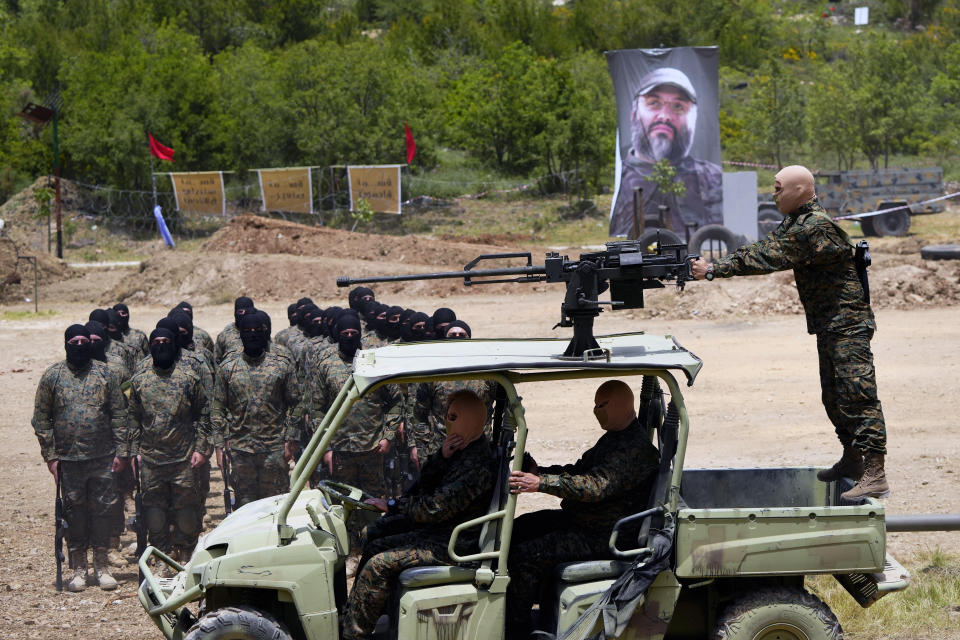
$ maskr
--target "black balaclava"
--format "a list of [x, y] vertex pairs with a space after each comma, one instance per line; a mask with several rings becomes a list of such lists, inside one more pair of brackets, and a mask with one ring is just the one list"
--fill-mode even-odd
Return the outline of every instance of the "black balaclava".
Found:
[[299, 309], [298, 321], [298, 325], [305, 335], [310, 335], [310, 323], [311, 313], [314, 313], [319, 310], [314, 304], [310, 303], [305, 305]]
[[169, 312], [168, 317], [176, 323], [178, 330], [175, 335], [177, 347], [190, 349], [193, 344], [193, 326], [191, 318], [181, 309], [177, 309]]
[[89, 333], [84, 325], [74, 324], [65, 329], [64, 340], [67, 364], [76, 367], [84, 367], [91, 361], [91, 350], [89, 342], [82, 345], [73, 345], [68, 343], [70, 339], [80, 336], [89, 339]]
[[[239, 320], [241, 316], [249, 310], [254, 308], [254, 304], [252, 299], [246, 296], [242, 296], [235, 299], [235, 303], [234, 318], [236, 326], [239, 328]], [[241, 310], [245, 310], [242, 313]]]
[[113, 306], [113, 310], [117, 312], [120, 318], [119, 323], [121, 332], [125, 332], [129, 330], [129, 308], [124, 303], [118, 303]]
[[409, 319], [405, 330], [405, 334], [403, 338], [404, 342], [414, 342], [431, 340], [435, 337], [432, 326], [432, 320], [427, 314], [420, 312], [414, 312]]
[[193, 314], [193, 307], [189, 302], [185, 301], [181, 301], [177, 306], [177, 307], [185, 312], [190, 317], [192, 322]]
[[436, 338], [441, 339], [445, 339], [445, 334], [449, 324], [456, 320], [456, 314], [452, 309], [446, 308], [439, 308], [433, 313], [432, 322]]
[[244, 354], [252, 358], [257, 358], [261, 356], [267, 347], [269, 340], [269, 334], [265, 327], [265, 321], [256, 310], [251, 308], [244, 315], [239, 318], [238, 328], [240, 332], [240, 337], [243, 344]]
[[[339, 350], [342, 357], [347, 361], [352, 361], [357, 351], [361, 345], [361, 323], [359, 317], [353, 313], [344, 312], [337, 318], [336, 328]], [[341, 335], [341, 332], [348, 329], [353, 329], [357, 330], [357, 335], [348, 338]]]
[[291, 327], [298, 325], [298, 312], [296, 303], [293, 303], [287, 306], [287, 314], [289, 323]]
[[314, 301], [308, 297], [301, 297], [296, 303], [298, 309], [308, 305], [313, 305]]
[[120, 324], [121, 320], [119, 313], [112, 308], [106, 310], [108, 317], [108, 323], [106, 326], [107, 331], [111, 339], [123, 342], [123, 337], [122, 329]]
[[338, 341], [338, 337], [336, 333], [336, 322], [340, 314], [343, 313], [344, 309], [338, 306], [327, 307], [324, 313], [325, 321], [326, 325], [324, 333], [328, 341], [332, 344], [336, 344]]
[[372, 332], [375, 328], [376, 324], [376, 318], [378, 311], [379, 304], [374, 299], [363, 303], [359, 313], [367, 330]]
[[468, 324], [461, 320], [455, 320], [449, 324], [446, 330], [447, 335], [451, 329], [457, 327], [461, 328], [465, 330], [467, 334], [465, 338], [453, 338], [445, 336], [446, 339], [467, 339], [472, 338], [472, 333]]
[[401, 316], [403, 313], [403, 308], [398, 306], [391, 306], [386, 311], [386, 316], [383, 328], [383, 333], [390, 339], [395, 340], [400, 338], [401, 334]]
[[[154, 366], [158, 369], [163, 370], [167, 370], [171, 368], [176, 361], [180, 351], [180, 347], [178, 344], [179, 334], [175, 334], [166, 328], [157, 328], [151, 332], [149, 337], [150, 347], [150, 351]], [[157, 338], [166, 338], [170, 340], [170, 343], [156, 344], [152, 341]]]
[[349, 307], [357, 311], [361, 311], [365, 302], [371, 300], [375, 300], [374, 292], [370, 288], [359, 286], [350, 291], [348, 295]]
[[96, 309], [91, 311], [88, 317], [88, 320], [98, 322], [106, 328], [110, 321], [109, 315], [106, 309]]
[[386, 304], [381, 303], [377, 303], [377, 314], [374, 320], [374, 329], [379, 336], [386, 337], [387, 323], [387, 316], [389, 308]]
[[270, 317], [268, 313], [262, 310], [257, 310], [261, 323], [265, 329], [268, 343], [271, 339], [272, 331], [272, 322]]
[[312, 337], [319, 335], [320, 327], [316, 322], [316, 318], [321, 317], [321, 310], [313, 304], [303, 309], [301, 312], [302, 329], [305, 335]]
[[107, 361], [105, 351], [110, 342], [110, 338], [106, 328], [99, 322], [91, 320], [84, 326], [87, 331], [91, 341], [89, 351], [90, 357], [103, 362]]

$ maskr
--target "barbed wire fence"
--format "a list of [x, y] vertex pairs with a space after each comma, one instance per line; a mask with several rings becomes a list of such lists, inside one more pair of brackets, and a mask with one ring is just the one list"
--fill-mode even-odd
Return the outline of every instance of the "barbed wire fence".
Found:
[[[70, 242], [79, 221], [85, 222], [87, 227], [106, 229], [111, 233], [137, 240], [157, 238], [157, 226], [154, 216], [154, 197], [162, 210], [166, 225], [175, 241], [208, 237], [238, 215], [253, 214], [308, 224], [350, 229], [355, 222], [350, 215], [350, 197], [346, 166], [312, 168], [311, 177], [314, 210], [312, 214], [283, 211], [264, 211], [257, 174], [253, 171], [243, 175], [223, 172], [225, 211], [223, 215], [202, 214], [178, 210], [170, 179], [164, 174], [157, 174], [157, 192], [142, 190], [127, 190], [75, 181], [62, 180], [62, 207], [64, 214], [65, 246], [72, 249], [94, 244], [94, 239], [81, 237]], [[366, 230], [384, 233], [405, 233], [403, 218], [428, 215], [430, 211], [444, 209], [466, 200], [516, 193], [550, 194], [572, 196], [580, 188], [578, 171], [569, 171], [525, 180], [488, 180], [479, 178], [468, 181], [442, 180], [404, 173], [400, 179], [404, 216], [384, 216]], [[30, 245], [37, 251], [47, 251], [50, 229], [44, 219], [31, 234]]]

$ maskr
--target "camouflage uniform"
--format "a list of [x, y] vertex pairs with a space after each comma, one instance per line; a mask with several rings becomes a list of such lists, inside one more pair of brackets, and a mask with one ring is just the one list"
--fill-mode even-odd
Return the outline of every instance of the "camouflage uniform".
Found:
[[140, 362], [143, 358], [140, 354], [139, 350], [118, 340], [110, 339], [105, 351], [108, 362], [116, 363], [122, 372], [122, 381], [127, 382], [137, 370]]
[[515, 520], [509, 560], [510, 583], [508, 587], [507, 628], [525, 637], [529, 634], [531, 609], [539, 593], [540, 586], [551, 579], [551, 572], [557, 563], [609, 558], [608, 542], [614, 524], [623, 517], [643, 510], [646, 506], [658, 467], [659, 457], [646, 432], [635, 419], [625, 430], [605, 432], [594, 446], [573, 465], [557, 465], [538, 468], [539, 491], [562, 498], [561, 509], [528, 513]]
[[142, 486], [145, 515], [151, 544], [168, 553], [173, 548], [192, 549], [202, 528], [203, 496], [197, 484], [194, 469], [189, 465], [193, 452], [206, 453], [209, 430], [209, 387], [193, 364], [181, 356], [168, 372], [151, 367], [138, 372], [131, 381], [129, 403], [132, 432], [132, 448], [142, 456]]
[[207, 350], [212, 354], [215, 350], [215, 345], [209, 333], [194, 324], [193, 331], [194, 342], [199, 346]]
[[[400, 573], [410, 567], [452, 563], [446, 550], [453, 527], [458, 524], [485, 514], [488, 508], [495, 478], [491, 450], [487, 438], [483, 436], [446, 460], [438, 452], [424, 463], [421, 480], [412, 491], [397, 501], [397, 505], [386, 515], [366, 529], [363, 558], [358, 566], [358, 574], [345, 611], [345, 626], [348, 632], [343, 638], [351, 638], [349, 631], [354, 624], [367, 635], [372, 633]], [[457, 552], [463, 554], [476, 553], [480, 527], [475, 527], [458, 537]]]
[[834, 223], [814, 198], [786, 216], [778, 228], [765, 239], [744, 247], [714, 264], [716, 277], [764, 274], [793, 268], [799, 297], [805, 309], [808, 332], [817, 335], [822, 399], [828, 415], [841, 442], [862, 451], [886, 454], [886, 430], [878, 395], [870, 341], [876, 328], [874, 316], [857, 275], [851, 243], [846, 233]]
[[221, 365], [227, 357], [232, 353], [242, 352], [243, 348], [239, 331], [235, 323], [231, 321], [217, 336], [214, 352], [216, 365]]
[[51, 366], [43, 374], [37, 388], [32, 424], [39, 441], [44, 462], [58, 459], [67, 521], [67, 544], [72, 552], [107, 546], [116, 519], [121, 507], [111, 467], [114, 457], [126, 458], [130, 456], [127, 402], [116, 377], [103, 362], [92, 360], [87, 366], [76, 368], [64, 361]]
[[150, 355], [149, 342], [147, 335], [142, 331], [135, 328], [129, 327], [122, 331], [124, 344], [130, 346], [139, 351], [142, 356], [146, 357]]
[[[201, 346], [194, 340], [192, 346], [181, 349], [181, 359], [194, 359], [201, 376], [208, 400], [208, 405], [212, 403], [215, 369], [213, 352]], [[208, 421], [203, 448], [199, 449], [206, 457], [205, 463], [193, 470], [199, 490], [202, 497], [202, 507], [205, 514], [206, 510], [206, 499], [210, 491], [211, 462], [214, 446], [212, 432]]]
[[291, 338], [297, 339], [294, 336], [298, 335], [303, 336], [302, 330], [296, 325], [292, 325], [276, 333], [273, 338], [273, 342], [286, 346], [292, 350], [288, 342]]
[[226, 360], [218, 369], [215, 380], [211, 420], [214, 444], [229, 449], [232, 464], [230, 481], [234, 488], [236, 508], [258, 499], [286, 492], [289, 487], [289, 468], [283, 457], [284, 442], [299, 440], [300, 392], [293, 363], [288, 354], [271, 343], [259, 358], [251, 358], [242, 352]]
[[484, 431], [489, 438], [492, 433], [493, 404], [496, 396], [497, 383], [492, 381], [476, 380], [461, 381], [429, 382], [416, 385], [415, 397], [410, 400], [412, 405], [410, 429], [408, 435], [409, 446], [417, 448], [419, 459], [425, 459], [438, 450], [446, 437], [445, 422], [445, 412], [450, 395], [459, 390], [471, 390], [486, 404], [488, 421]]

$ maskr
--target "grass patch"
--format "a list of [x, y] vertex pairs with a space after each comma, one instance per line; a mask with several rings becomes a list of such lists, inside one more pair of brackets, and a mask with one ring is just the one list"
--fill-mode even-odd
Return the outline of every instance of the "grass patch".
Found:
[[45, 310], [37, 312], [27, 311], [5, 311], [0, 314], [0, 320], [9, 321], [15, 321], [45, 318], [52, 317], [58, 315], [58, 312], [53, 310]]
[[930, 640], [958, 637], [960, 625], [960, 555], [938, 549], [915, 555], [902, 563], [911, 574], [911, 585], [904, 591], [887, 595], [868, 609], [861, 608], [856, 602], [832, 576], [818, 576], [807, 580], [807, 588], [827, 603], [840, 620], [847, 638], [860, 639], [908, 639], [925, 638]]

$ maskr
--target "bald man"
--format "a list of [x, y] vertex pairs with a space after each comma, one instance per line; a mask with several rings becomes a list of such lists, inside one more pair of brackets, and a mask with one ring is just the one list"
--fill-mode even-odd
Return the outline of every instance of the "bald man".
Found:
[[604, 434], [575, 464], [540, 467], [531, 459], [528, 471], [512, 471], [509, 480], [512, 493], [546, 493], [562, 498], [561, 509], [539, 511], [522, 515], [515, 520], [509, 560], [510, 580], [507, 593], [506, 629], [508, 638], [528, 638], [532, 630], [531, 611], [543, 583], [550, 580], [553, 569], [559, 563], [611, 558], [608, 542], [614, 524], [622, 518], [645, 509], [659, 464], [659, 455], [646, 431], [638, 422], [634, 408], [634, 396], [628, 385], [617, 379], [602, 384], [595, 393], [594, 414]]
[[[364, 551], [355, 583], [349, 596], [343, 619], [341, 637], [345, 640], [372, 637], [377, 620], [384, 610], [391, 589], [402, 571], [410, 567], [451, 564], [447, 548], [450, 536], [455, 525], [486, 514], [494, 486], [494, 473], [491, 447], [483, 431], [487, 416], [484, 402], [473, 391], [463, 390], [450, 395], [446, 413], [447, 436], [439, 450], [429, 457], [422, 466], [420, 480], [396, 501], [368, 500], [386, 513], [381, 519], [367, 527], [364, 532]], [[459, 535], [456, 549], [459, 554], [477, 553], [480, 528], [476, 527]]]
[[832, 467], [818, 473], [818, 479], [827, 482], [849, 477], [858, 483], [841, 496], [847, 500], [857, 500], [867, 497], [886, 497], [891, 494], [885, 475], [886, 434], [884, 418], [877, 392], [875, 372], [870, 344], [876, 325], [868, 294], [858, 276], [853, 245], [846, 233], [832, 221], [820, 205], [815, 194], [813, 174], [804, 167], [795, 165], [784, 168], [775, 176], [774, 199], [785, 218], [778, 228], [766, 238], [741, 248], [732, 254], [711, 264], [699, 259], [691, 263], [694, 278], [711, 280], [741, 275], [755, 275], [793, 269], [799, 297], [805, 309], [808, 332], [817, 336], [822, 401], [843, 447], [842, 458]]

